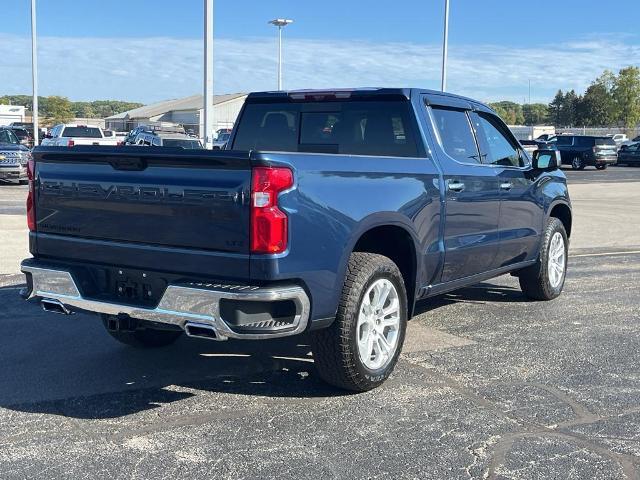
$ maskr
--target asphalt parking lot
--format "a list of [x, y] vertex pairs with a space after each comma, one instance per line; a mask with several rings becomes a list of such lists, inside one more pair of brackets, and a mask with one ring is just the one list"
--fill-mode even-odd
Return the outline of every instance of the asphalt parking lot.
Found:
[[38, 305], [24, 303], [17, 295], [23, 279], [17, 272], [17, 262], [25, 253], [23, 205], [26, 188], [0, 184], [0, 339], [0, 478], [176, 478], [390, 478], [603, 479], [640, 478], [640, 298], [640, 168], [610, 168], [605, 171], [567, 172], [576, 217], [567, 282], [562, 297], [546, 304], [524, 301], [514, 277], [507, 276], [425, 302], [409, 326], [404, 352], [393, 376], [381, 389], [358, 395], [345, 395], [319, 382], [305, 337], [264, 343], [212, 342], [183, 339], [165, 349], [141, 351], [125, 347], [110, 339], [97, 318], [89, 315], [58, 316], [43, 313]]

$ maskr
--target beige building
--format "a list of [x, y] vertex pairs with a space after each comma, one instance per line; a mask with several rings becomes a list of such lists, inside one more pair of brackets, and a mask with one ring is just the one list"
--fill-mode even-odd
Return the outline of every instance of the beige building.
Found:
[[[202, 95], [195, 95], [186, 98], [170, 100], [148, 105], [105, 118], [106, 128], [117, 131], [128, 131], [139, 125], [152, 122], [170, 122], [183, 125], [187, 131], [191, 131], [200, 137], [200, 132], [204, 130], [203, 123], [204, 119], [203, 110], [204, 103]], [[215, 95], [213, 112], [214, 122], [214, 131], [220, 128], [232, 128], [248, 94], [242, 93]]]

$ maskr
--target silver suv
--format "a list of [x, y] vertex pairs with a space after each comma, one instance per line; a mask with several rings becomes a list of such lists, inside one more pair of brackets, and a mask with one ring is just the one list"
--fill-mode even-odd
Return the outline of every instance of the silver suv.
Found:
[[21, 144], [19, 139], [10, 128], [4, 128], [0, 127], [0, 180], [17, 180], [20, 184], [24, 184], [28, 183], [27, 172], [27, 163], [31, 158], [30, 150], [25, 146]]

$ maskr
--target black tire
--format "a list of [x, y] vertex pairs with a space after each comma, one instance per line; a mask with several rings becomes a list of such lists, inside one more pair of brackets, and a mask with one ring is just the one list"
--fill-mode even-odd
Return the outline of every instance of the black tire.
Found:
[[121, 343], [138, 348], [157, 348], [167, 346], [173, 343], [182, 335], [182, 331], [176, 330], [164, 330], [148, 328], [142, 328], [134, 330], [114, 330], [108, 327], [108, 322], [111, 317], [107, 315], [102, 315], [103, 324], [108, 333], [116, 340]]
[[19, 184], [22, 185], [26, 185], [30, 182], [27, 180], [19, 180]]
[[607, 167], [607, 165], [605, 164], [596, 164], [595, 167], [597, 170], [605, 170]]
[[[320, 377], [328, 383], [340, 388], [357, 392], [364, 392], [380, 386], [391, 374], [397, 362], [405, 337], [408, 312], [406, 291], [403, 278], [396, 264], [384, 256], [372, 253], [354, 252], [350, 257], [345, 280], [336, 318], [330, 327], [313, 333], [312, 338], [312, 346], [316, 368]], [[365, 293], [374, 282], [381, 279], [387, 279], [393, 284], [398, 295], [399, 305], [399, 322], [395, 352], [379, 370], [371, 370], [365, 366], [359, 356], [357, 342], [357, 328], [358, 316]]]
[[[566, 277], [566, 273], [568, 260], [568, 241], [566, 232], [563, 224], [558, 218], [551, 217], [548, 222], [543, 237], [543, 243], [539, 258], [535, 265], [519, 271], [519, 282], [523, 293], [528, 297], [532, 299], [545, 301], [554, 299], [560, 295], [562, 291]], [[549, 269], [549, 252], [551, 241], [556, 233], [561, 234], [564, 244], [564, 271], [561, 278], [561, 282], [556, 286], [551, 285], [548, 269]]]
[[571, 165], [574, 170], [583, 170], [586, 166], [586, 165], [582, 157], [578, 156], [574, 156], [572, 160]]

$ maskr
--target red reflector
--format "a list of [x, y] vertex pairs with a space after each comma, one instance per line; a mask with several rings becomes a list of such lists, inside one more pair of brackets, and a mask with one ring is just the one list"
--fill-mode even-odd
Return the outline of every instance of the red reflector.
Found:
[[35, 204], [35, 191], [34, 184], [35, 170], [35, 165], [33, 160], [29, 160], [27, 164], [27, 174], [29, 183], [29, 187], [26, 205], [27, 213], [27, 221], [28, 227], [30, 231], [36, 231]]
[[68, 140], [68, 142], [67, 146], [70, 147], [74, 146], [75, 143], [74, 140], [70, 140], [72, 139]]
[[278, 167], [256, 167], [252, 171], [251, 208], [251, 252], [256, 253], [281, 253], [286, 250], [288, 237], [288, 219], [286, 214], [278, 208], [278, 194], [283, 191], [293, 186], [293, 175], [291, 169]]

